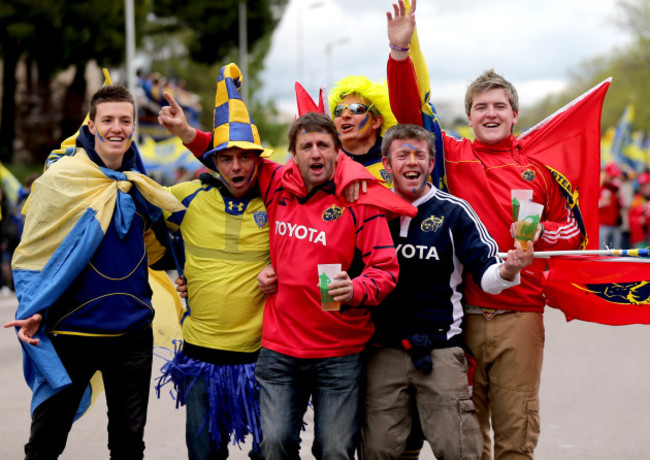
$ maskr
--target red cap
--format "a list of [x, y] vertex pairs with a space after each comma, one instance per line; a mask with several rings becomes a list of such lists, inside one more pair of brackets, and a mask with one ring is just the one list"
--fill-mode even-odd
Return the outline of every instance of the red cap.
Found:
[[610, 162], [605, 166], [604, 170], [609, 176], [613, 177], [622, 178], [623, 174], [621, 170], [617, 164], [612, 162]]
[[646, 172], [644, 172], [639, 176], [637, 180], [639, 185], [644, 185], [648, 183], [650, 183], [650, 173]]

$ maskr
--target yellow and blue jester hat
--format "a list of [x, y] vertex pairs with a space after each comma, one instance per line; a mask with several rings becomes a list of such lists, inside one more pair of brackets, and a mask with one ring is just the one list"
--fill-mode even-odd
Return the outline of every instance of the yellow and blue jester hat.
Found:
[[221, 68], [217, 83], [215, 99], [213, 137], [213, 149], [205, 152], [202, 157], [203, 163], [209, 166], [212, 162], [210, 157], [218, 152], [229, 148], [238, 147], [245, 150], [254, 150], [266, 158], [273, 152], [262, 147], [258, 130], [239, 92], [243, 79], [240, 69], [233, 62]]

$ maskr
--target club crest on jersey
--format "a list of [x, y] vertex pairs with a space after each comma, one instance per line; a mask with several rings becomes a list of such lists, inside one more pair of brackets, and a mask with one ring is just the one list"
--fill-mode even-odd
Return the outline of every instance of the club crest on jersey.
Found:
[[387, 171], [384, 169], [380, 169], [380, 174], [382, 178], [387, 185], [392, 188], [393, 186], [393, 178], [391, 174]]
[[424, 232], [435, 232], [440, 229], [442, 225], [444, 220], [444, 216], [439, 217], [432, 215], [424, 220], [421, 225], [421, 230]]
[[585, 284], [584, 287], [574, 284], [574, 286], [592, 293], [609, 302], [621, 305], [650, 305], [650, 281], [638, 281], [640, 282], [619, 283]]
[[523, 171], [521, 175], [522, 178], [527, 181], [531, 182], [535, 179], [536, 175], [535, 171], [530, 169], [526, 169], [528, 170]]
[[341, 217], [345, 209], [336, 205], [332, 205], [326, 209], [323, 213], [322, 217], [323, 221], [329, 222], [334, 221]]
[[258, 228], [262, 229], [267, 224], [268, 220], [268, 216], [266, 211], [258, 211], [253, 213], [254, 220]]

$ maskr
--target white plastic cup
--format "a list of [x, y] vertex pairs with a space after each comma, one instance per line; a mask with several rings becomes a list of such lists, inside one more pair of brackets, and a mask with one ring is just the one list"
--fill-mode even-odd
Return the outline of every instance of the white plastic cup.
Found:
[[318, 285], [320, 289], [322, 310], [327, 311], [340, 311], [340, 303], [333, 300], [329, 293], [328, 285], [334, 281], [334, 275], [335, 275], [341, 272], [341, 264], [317, 264], [318, 272]]
[[526, 201], [520, 202], [517, 222], [515, 239], [520, 241], [525, 251], [529, 249], [528, 241], [533, 241], [544, 207], [542, 204]]

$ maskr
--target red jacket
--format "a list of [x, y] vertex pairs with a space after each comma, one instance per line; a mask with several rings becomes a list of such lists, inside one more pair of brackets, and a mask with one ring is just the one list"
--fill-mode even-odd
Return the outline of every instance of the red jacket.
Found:
[[622, 222], [622, 217], [621, 213], [623, 207], [622, 200], [619, 194], [619, 187], [616, 183], [606, 182], [601, 185], [599, 200], [599, 223], [603, 225], [614, 226], [619, 226]]
[[[500, 251], [504, 252], [514, 247], [514, 241], [510, 233], [510, 227], [513, 221], [512, 212], [511, 189], [533, 189], [533, 201], [545, 205], [541, 221], [546, 231], [535, 245], [535, 250], [561, 250], [578, 248], [581, 241], [581, 235], [572, 213], [568, 209], [557, 184], [544, 165], [523, 155], [514, 146], [514, 137], [510, 136], [497, 145], [487, 145], [466, 139], [457, 140], [443, 132], [447, 177], [449, 189], [452, 194], [468, 201], [499, 246]], [[521, 285], [504, 290], [499, 296], [484, 293], [469, 276], [465, 276], [465, 299], [467, 304], [500, 309], [522, 311], [543, 311], [545, 302], [539, 281], [546, 262], [536, 258], [534, 263], [521, 271]], [[388, 80], [391, 109], [400, 123], [411, 123], [422, 125], [415, 71], [411, 60], [397, 61], [390, 58], [388, 65]]]
[[[363, 267], [361, 273], [352, 273], [354, 290], [351, 306], [377, 306], [395, 286], [398, 274], [398, 262], [384, 212], [375, 206], [364, 204], [350, 205], [336, 195], [330, 186], [323, 187], [308, 196], [297, 166], [290, 160], [286, 167], [276, 173], [267, 188], [264, 167], [260, 173], [260, 184], [270, 219], [270, 244], [271, 262], [278, 276], [278, 291], [267, 297], [263, 321], [262, 346], [281, 353], [300, 358], [319, 358], [343, 356], [360, 352], [375, 331], [367, 308], [351, 308], [342, 313], [322, 311], [318, 281], [317, 264], [341, 263], [343, 271], [349, 271], [354, 261]], [[343, 171], [351, 167], [358, 167], [360, 173], [366, 170], [343, 155], [339, 155], [335, 182], [337, 191], [344, 177]], [[391, 197], [396, 197], [393, 193], [378, 185]], [[411, 214], [411, 205], [402, 208]]]
[[[339, 153], [333, 187], [325, 186], [308, 196], [297, 166], [290, 160], [285, 167], [264, 159], [259, 171], [258, 182], [270, 221], [270, 246], [271, 262], [278, 276], [278, 292], [268, 296], [265, 306], [262, 331], [262, 347], [298, 358], [320, 358], [344, 356], [360, 352], [375, 331], [367, 308], [352, 308], [341, 313], [321, 310], [317, 264], [341, 263], [343, 271], [349, 271], [352, 265], [363, 268], [360, 273], [351, 273], [354, 290], [350, 306], [377, 306], [396, 285], [398, 276], [398, 262], [385, 214], [403, 214], [415, 216], [418, 210], [384, 187], [362, 166], [343, 154]], [[343, 188], [352, 181], [359, 179], [368, 179], [368, 194], [362, 194], [359, 201], [351, 205], [340, 195]], [[201, 156], [210, 145], [211, 134], [200, 132], [188, 148], [197, 156]]]
[[644, 247], [650, 242], [650, 200], [639, 193], [636, 193], [628, 210], [628, 219], [630, 234], [630, 244], [635, 247], [641, 246]]

